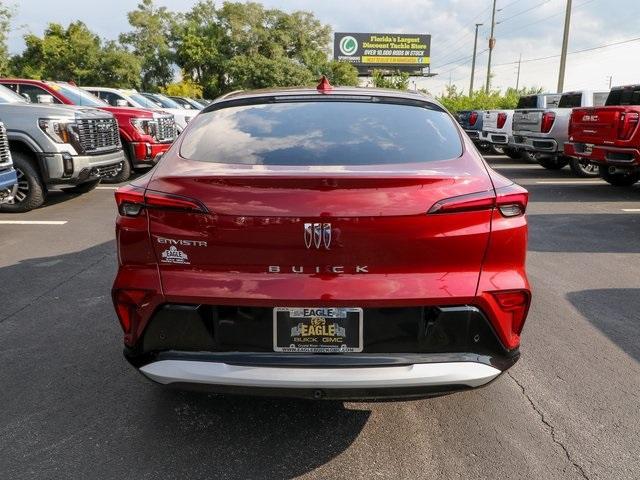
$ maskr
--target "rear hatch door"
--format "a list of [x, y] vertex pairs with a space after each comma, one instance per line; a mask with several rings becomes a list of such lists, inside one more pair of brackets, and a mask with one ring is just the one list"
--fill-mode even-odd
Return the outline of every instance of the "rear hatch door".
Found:
[[514, 133], [524, 132], [522, 133], [531, 132], [540, 132], [541, 128], [542, 116], [544, 111], [540, 109], [526, 109], [524, 110], [515, 110], [513, 118], [513, 129]]
[[571, 122], [571, 133], [572, 141], [583, 143], [600, 144], [615, 144], [617, 141], [618, 131], [618, 127], [621, 115], [628, 110], [628, 107], [613, 107], [581, 108], [577, 108], [572, 111]]

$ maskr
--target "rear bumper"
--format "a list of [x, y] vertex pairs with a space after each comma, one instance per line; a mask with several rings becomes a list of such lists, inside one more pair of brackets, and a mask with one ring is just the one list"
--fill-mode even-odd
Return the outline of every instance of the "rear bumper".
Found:
[[471, 140], [477, 141], [480, 140], [480, 131], [476, 130], [466, 130], [465, 128], [465, 131]]
[[487, 131], [483, 130], [480, 135], [480, 140], [488, 142], [494, 144], [499, 145], [503, 145], [505, 146], [514, 141], [508, 134], [504, 133], [499, 133]]
[[416, 397], [480, 387], [490, 382], [502, 373], [499, 369], [484, 363], [471, 361], [423, 363], [372, 367], [291, 367], [239, 365], [213, 361], [177, 359], [168, 359], [154, 362], [144, 366], [139, 371], [148, 378], [163, 385], [206, 387], [210, 390], [219, 392], [259, 394], [320, 399], [325, 398], [351, 399]]
[[162, 305], [156, 311], [138, 342], [124, 351], [126, 359], [149, 379], [160, 384], [218, 392], [311, 398], [394, 398], [417, 397], [474, 388], [484, 385], [512, 366], [519, 359], [519, 350], [505, 350], [486, 318], [478, 308], [473, 306], [383, 309], [365, 309], [364, 319], [363, 353], [285, 353], [273, 351], [274, 337], [271, 309], [267, 307], [223, 307], [176, 305]]
[[536, 137], [514, 134], [513, 138], [513, 142], [516, 147], [529, 151], [552, 154], [561, 153], [558, 143], [555, 139], [551, 138]]
[[[640, 166], [640, 150], [635, 148], [622, 148], [610, 146], [597, 145], [593, 145], [577, 142], [568, 142], [564, 144], [564, 153], [569, 156], [579, 158], [585, 158], [595, 163], [608, 165], [636, 167]], [[591, 146], [591, 151], [588, 150], [587, 145]]]

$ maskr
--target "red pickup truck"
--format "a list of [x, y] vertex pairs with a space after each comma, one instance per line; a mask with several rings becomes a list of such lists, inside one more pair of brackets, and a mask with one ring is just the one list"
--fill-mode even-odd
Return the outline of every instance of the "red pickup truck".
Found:
[[600, 166], [600, 176], [613, 186], [630, 186], [640, 180], [640, 84], [631, 86], [616, 87], [611, 90], [603, 107], [573, 109], [569, 129], [569, 141], [564, 146], [565, 155], [588, 160]]
[[140, 170], [154, 166], [158, 154], [166, 151], [177, 136], [177, 132], [173, 115], [165, 112], [155, 112], [150, 110], [127, 107], [117, 107], [111, 106], [93, 95], [69, 83], [26, 79], [0, 78], [0, 84], [6, 86], [34, 103], [51, 103], [94, 107], [112, 113], [118, 122], [120, 137], [127, 160], [122, 164], [122, 168], [113, 176], [103, 178], [103, 181], [118, 183], [128, 179], [133, 169]]

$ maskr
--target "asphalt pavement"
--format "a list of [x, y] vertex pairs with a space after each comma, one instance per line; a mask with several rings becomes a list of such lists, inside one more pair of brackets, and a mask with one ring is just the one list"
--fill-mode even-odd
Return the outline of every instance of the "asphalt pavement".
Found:
[[46, 206], [25, 215], [0, 214], [0, 479], [183, 479], [341, 478], [444, 479], [640, 479], [640, 186], [617, 189], [599, 180], [573, 178], [568, 169], [552, 172], [535, 165], [502, 157], [487, 157], [500, 173], [517, 181], [531, 191], [528, 271], [535, 295], [523, 338], [520, 363], [486, 388], [425, 400], [382, 403], [315, 402], [222, 396], [166, 390], [150, 383], [132, 369], [121, 356], [121, 332], [109, 297], [116, 268], [113, 189], [106, 186], [84, 195], [52, 194]]

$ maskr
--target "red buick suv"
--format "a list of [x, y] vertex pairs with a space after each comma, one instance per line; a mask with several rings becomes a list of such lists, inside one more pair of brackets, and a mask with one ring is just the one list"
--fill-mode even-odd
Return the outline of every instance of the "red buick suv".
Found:
[[207, 388], [218, 392], [340, 399], [405, 398], [434, 395], [486, 385], [518, 360], [520, 335], [530, 305], [530, 290], [525, 271], [527, 191], [491, 170], [453, 118], [440, 104], [422, 94], [375, 89], [333, 88], [324, 81], [317, 88], [232, 93], [220, 98], [196, 116], [153, 171], [116, 191], [119, 270], [111, 293], [124, 334], [125, 356], [144, 376], [161, 384]]

